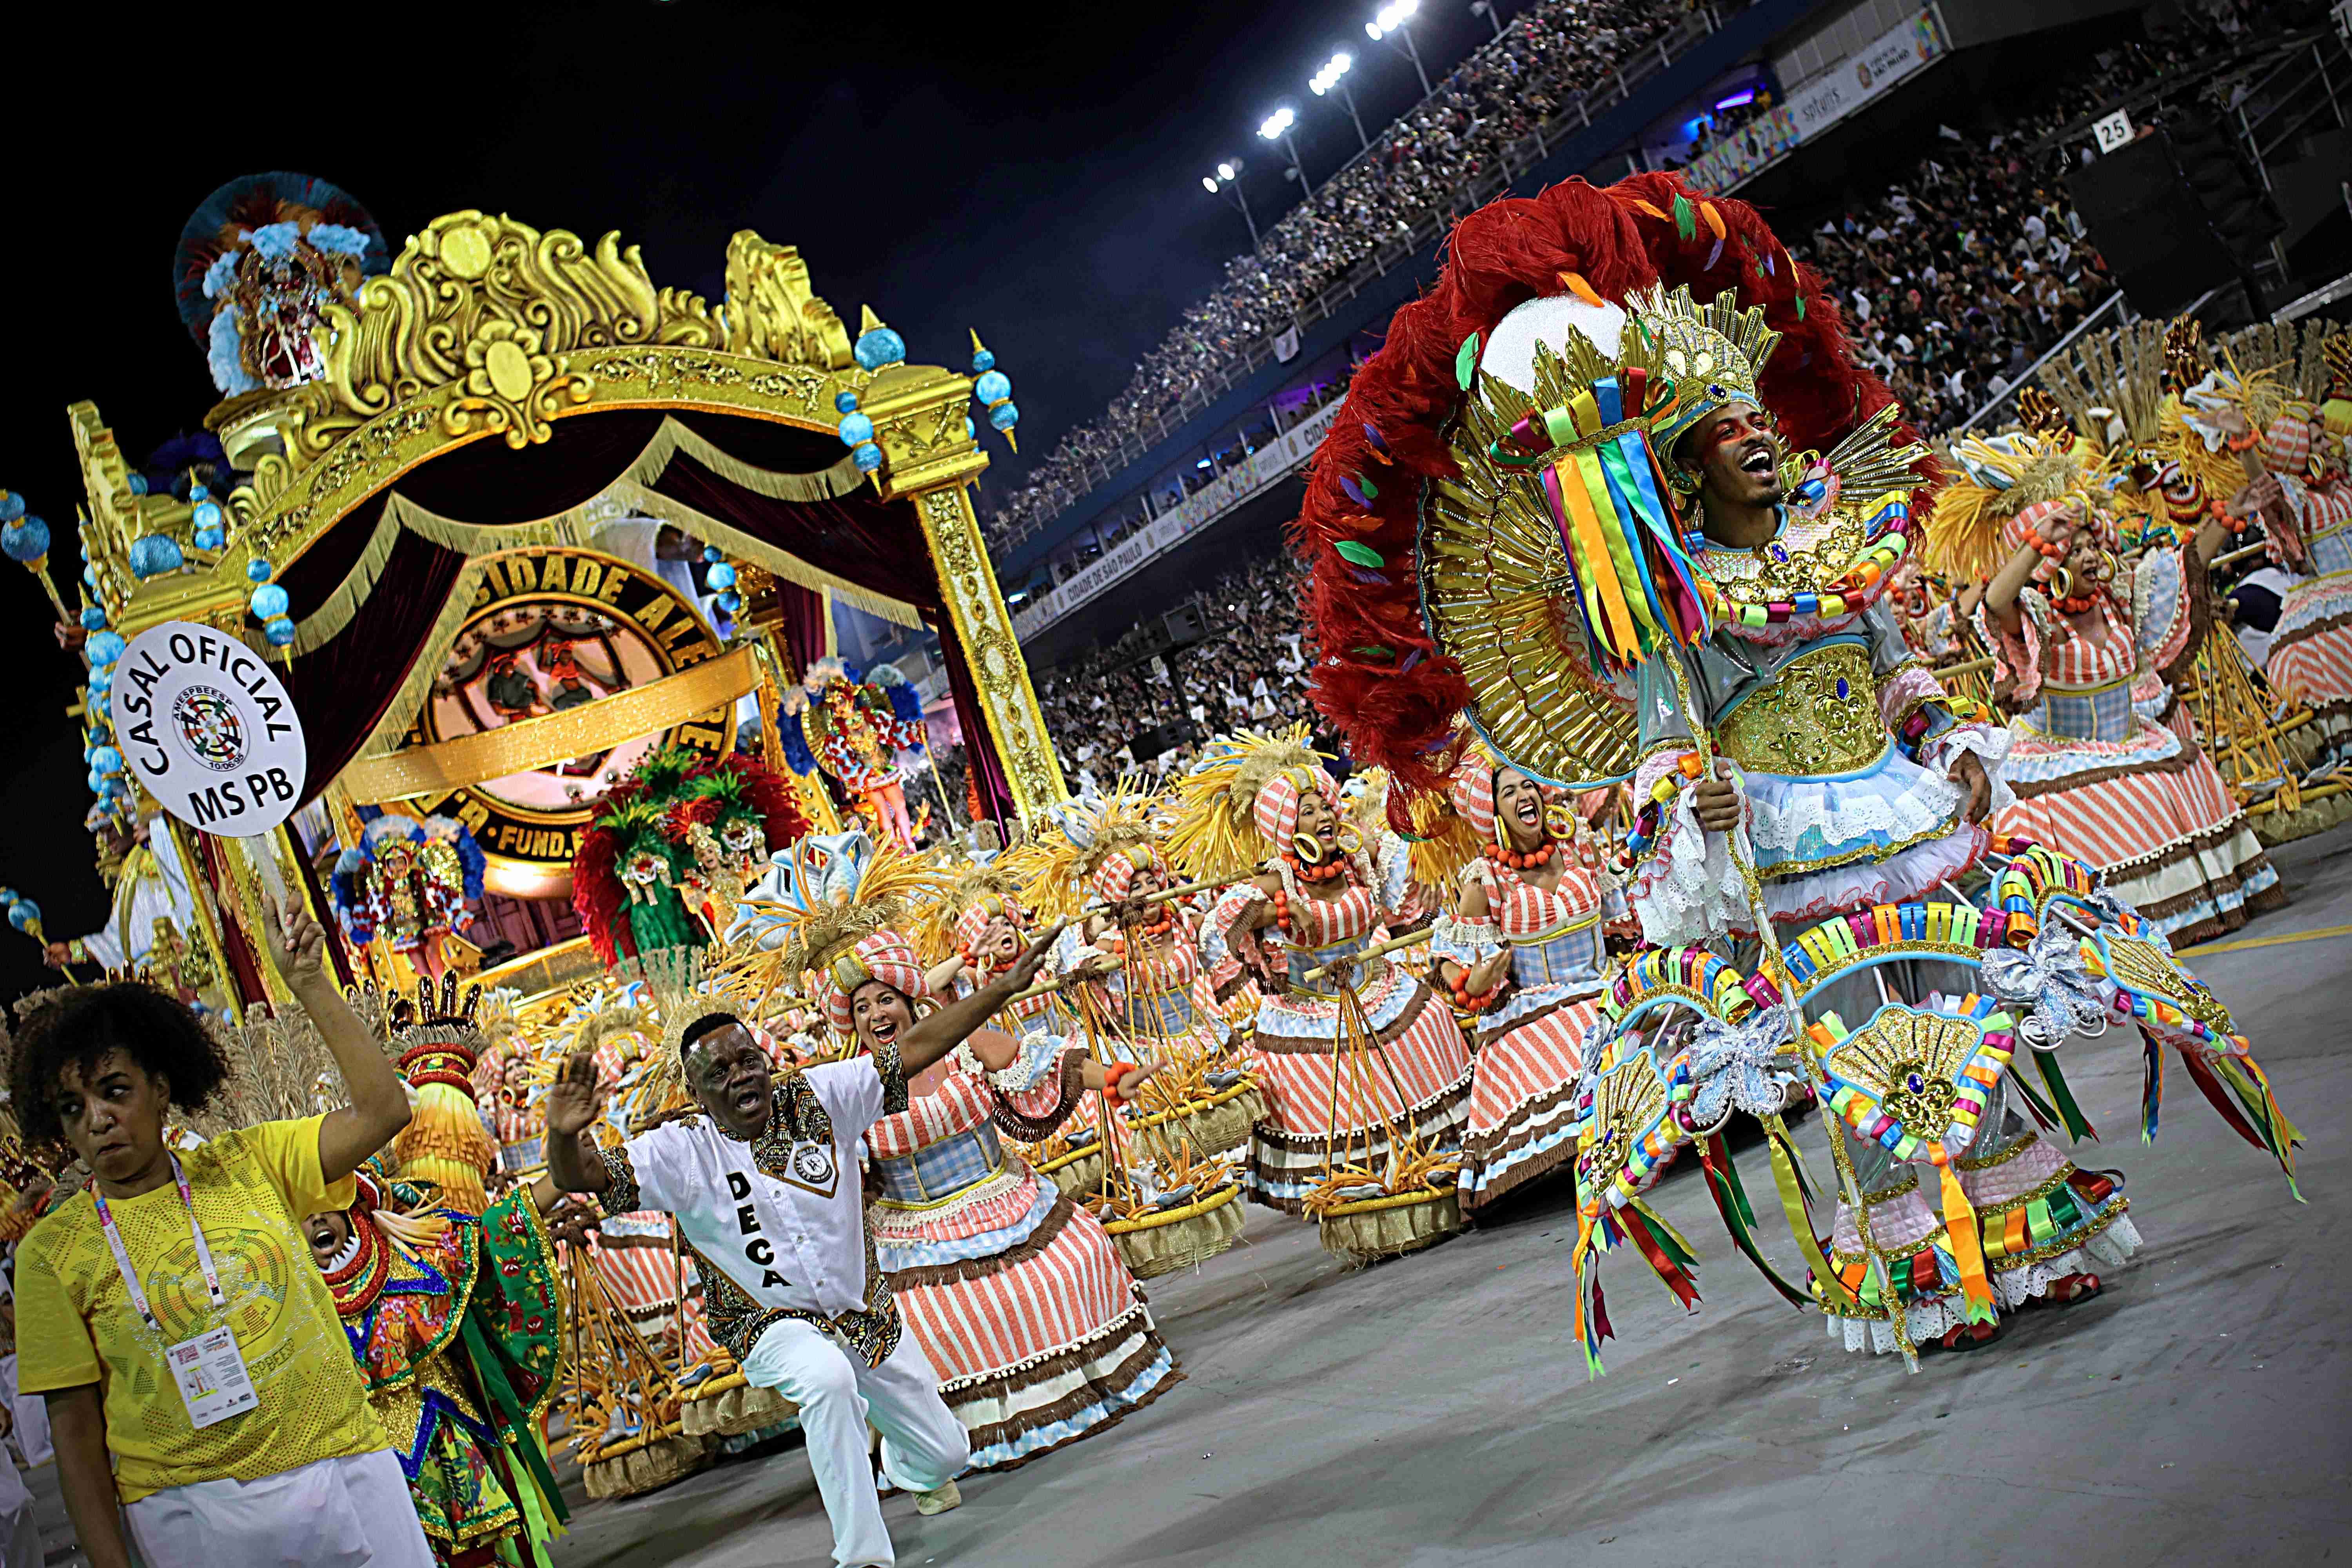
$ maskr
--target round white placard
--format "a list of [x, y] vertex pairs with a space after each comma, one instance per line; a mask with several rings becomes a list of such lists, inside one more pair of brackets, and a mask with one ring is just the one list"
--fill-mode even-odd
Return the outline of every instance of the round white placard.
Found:
[[115, 742], [143, 787], [173, 816], [200, 830], [226, 837], [257, 837], [282, 824], [302, 798], [308, 752], [294, 705], [273, 668], [245, 643], [207, 626], [167, 621], [138, 635], [114, 667], [110, 696]]

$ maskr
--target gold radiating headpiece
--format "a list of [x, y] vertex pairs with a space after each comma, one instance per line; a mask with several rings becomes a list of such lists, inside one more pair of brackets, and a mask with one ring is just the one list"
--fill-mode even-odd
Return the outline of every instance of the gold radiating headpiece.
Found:
[[1635, 341], [1621, 343], [1621, 359], [1674, 381], [1675, 399], [1651, 424], [1654, 447], [1671, 465], [1672, 447], [1700, 420], [1734, 401], [1764, 407], [1758, 384], [1762, 369], [1782, 336], [1766, 324], [1763, 306], [1739, 307], [1737, 289], [1726, 289], [1703, 305], [1696, 301], [1687, 284], [1665, 292], [1654, 288], [1628, 297], [1629, 332]]

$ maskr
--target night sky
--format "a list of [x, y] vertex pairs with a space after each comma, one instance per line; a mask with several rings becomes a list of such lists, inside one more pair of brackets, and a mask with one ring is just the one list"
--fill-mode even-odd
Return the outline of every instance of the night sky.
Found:
[[[187, 13], [178, 34], [138, 34], [120, 20], [16, 58], [7, 171], [16, 219], [0, 263], [12, 315], [1, 481], [51, 522], [69, 590], [79, 486], [63, 408], [93, 399], [133, 461], [180, 429], [195, 430], [216, 395], [172, 299], [172, 253], [185, 216], [221, 181], [285, 168], [334, 181], [369, 207], [394, 247], [436, 215], [470, 206], [641, 246], [653, 280], [720, 297], [727, 238], [745, 226], [803, 251], [816, 288], [852, 326], [866, 302], [906, 337], [911, 360], [962, 366], [976, 326], [1013, 381], [1024, 451], [1034, 458], [1123, 386], [1133, 364], [1247, 243], [1238, 213], [1198, 183], [1219, 158], [1240, 154], [1262, 226], [1296, 200], [1255, 124], [1279, 101], [1296, 104], [1300, 157], [1319, 182], [1358, 147], [1339, 100], [1312, 98], [1305, 81], [1336, 48], [1351, 52], [1359, 106], [1372, 132], [1420, 96], [1410, 63], [1363, 36], [1370, 0], [1287, 5], [1208, 0], [1176, 7], [1034, 5], [945, 9], [631, 1], [557, 7], [296, 7], [266, 14]], [[0, 880], [37, 899], [59, 938], [101, 925], [105, 899], [79, 820], [88, 804], [79, 734], [63, 711], [81, 667], [54, 646], [44, 596], [0, 562], [11, 733], [0, 778]], [[1414, 31], [1433, 79], [1491, 32], [1464, 0], [1425, 0]], [[0, 996], [44, 983], [31, 942], [0, 931]], [[1021, 468], [992, 437], [997, 468], [982, 492]]]

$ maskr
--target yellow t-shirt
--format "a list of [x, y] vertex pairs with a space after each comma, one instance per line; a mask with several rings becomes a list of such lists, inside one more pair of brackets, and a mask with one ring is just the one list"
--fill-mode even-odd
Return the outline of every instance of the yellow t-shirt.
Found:
[[100, 1383], [119, 1494], [125, 1504], [165, 1488], [226, 1477], [247, 1481], [325, 1459], [387, 1448], [338, 1316], [299, 1223], [309, 1213], [348, 1207], [355, 1196], [352, 1179], [324, 1183], [318, 1152], [320, 1118], [265, 1122], [221, 1136], [182, 1156], [194, 1207], [228, 1304], [225, 1312], [260, 1399], [257, 1409], [197, 1430], [163, 1360], [163, 1350], [216, 1322], [176, 1184], [109, 1205], [163, 1331], [150, 1330], [133, 1307], [89, 1194], [79, 1194], [33, 1227], [18, 1249], [19, 1388], [29, 1394]]

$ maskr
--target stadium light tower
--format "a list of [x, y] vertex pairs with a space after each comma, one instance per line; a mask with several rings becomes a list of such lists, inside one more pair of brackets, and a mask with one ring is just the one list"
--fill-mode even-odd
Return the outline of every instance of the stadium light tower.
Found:
[[1309, 81], [1310, 89], [1318, 96], [1327, 96], [1336, 90], [1350, 116], [1362, 147], [1369, 151], [1370, 142], [1345, 79], [1352, 65], [1352, 57], [1344, 50], [1334, 54]]
[[1285, 105], [1265, 118], [1258, 129], [1259, 135], [1269, 142], [1279, 142], [1289, 160], [1285, 177], [1295, 179], [1300, 184], [1304, 196], [1312, 197], [1312, 186], [1298, 158], [1290, 132], [1297, 121], [1295, 110]]
[[1258, 232], [1239, 180], [1244, 166], [1239, 158], [1220, 161], [1213, 174], [1202, 177], [1203, 187], [1213, 195], [1229, 195], [1243, 216], [1255, 250], [1259, 242]]
[[[1377, 42], [1389, 42], [1412, 62], [1424, 99], [1432, 89], [1410, 28], [1410, 20], [1418, 9], [1418, 0], [1390, 0], [1365, 26], [1368, 37]], [[1392, 39], [1402, 39], [1402, 45], [1394, 43]]]

